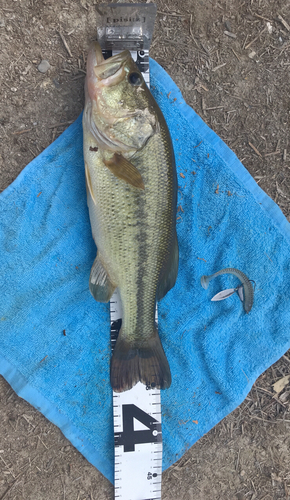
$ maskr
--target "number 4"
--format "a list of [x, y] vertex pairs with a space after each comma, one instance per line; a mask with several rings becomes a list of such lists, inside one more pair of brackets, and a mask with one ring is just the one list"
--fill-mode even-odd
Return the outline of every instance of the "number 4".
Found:
[[[161, 424], [154, 418], [146, 413], [135, 405], [133, 404], [127, 404], [122, 406], [123, 433], [115, 433], [115, 445], [124, 445], [124, 452], [135, 451], [135, 445], [143, 443], [153, 443], [162, 441]], [[134, 418], [136, 419], [148, 428], [148, 430], [142, 430], [134, 431]]]

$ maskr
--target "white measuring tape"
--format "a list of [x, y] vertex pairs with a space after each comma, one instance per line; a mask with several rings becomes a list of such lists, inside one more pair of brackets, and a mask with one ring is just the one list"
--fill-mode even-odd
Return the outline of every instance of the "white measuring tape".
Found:
[[[115, 499], [130, 500], [146, 500], [161, 499], [162, 459], [161, 403], [160, 390], [149, 388], [139, 382], [131, 390], [120, 393], [113, 392], [113, 411], [115, 454], [115, 472], [114, 476], [115, 490]], [[111, 342], [113, 351], [121, 325], [122, 312], [119, 294], [115, 292], [110, 302], [111, 330]], [[149, 56], [148, 51], [131, 51], [132, 58], [138, 65], [149, 88], [150, 85], [149, 62]], [[112, 51], [112, 56], [121, 51]]]
[[[122, 500], [150, 500], [161, 499], [162, 453], [161, 408], [160, 390], [150, 388], [139, 382], [130, 390], [120, 393], [113, 392], [113, 413], [115, 456], [114, 480], [115, 484], [115, 499]], [[98, 31], [98, 37], [105, 58], [115, 55], [126, 49], [130, 50], [133, 59], [142, 73], [147, 86], [150, 87], [149, 61], [149, 48], [153, 32], [156, 10], [156, 4], [121, 4], [98, 4], [98, 12], [101, 16]], [[113, 350], [121, 327], [122, 315], [121, 303], [118, 291], [113, 294], [110, 303], [111, 331], [111, 345]]]
[[[115, 449], [115, 499], [130, 500], [146, 500], [161, 499], [162, 453], [161, 408], [160, 390], [149, 388], [139, 382], [131, 390], [120, 393], [113, 392], [113, 414]], [[113, 351], [121, 325], [121, 304], [118, 292], [115, 292], [110, 301], [111, 329], [111, 342]]]

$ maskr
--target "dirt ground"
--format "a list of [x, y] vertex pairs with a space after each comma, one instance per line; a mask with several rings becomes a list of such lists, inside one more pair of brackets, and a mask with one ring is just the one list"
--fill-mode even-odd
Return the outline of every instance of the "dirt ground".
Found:
[[[289, 86], [290, 68], [290, 0], [200, 0], [180, 2], [157, 0], [158, 12], [151, 54], [167, 71], [180, 88], [186, 100], [215, 132], [230, 146], [262, 188], [273, 198], [290, 222], [290, 145], [289, 140], [290, 110]], [[0, 9], [1, 54], [0, 165], [0, 189], [5, 189], [28, 163], [52, 142], [81, 112], [83, 105], [84, 62], [88, 42], [96, 36], [96, 0], [5, 0]], [[253, 500], [288, 499], [290, 495], [290, 386], [276, 398], [271, 384], [290, 373], [290, 350], [280, 360], [260, 377], [243, 404], [208, 433], [163, 475], [163, 499], [206, 500]], [[66, 439], [59, 430], [27, 403], [16, 395], [7, 382], [0, 378], [0, 500], [46, 500], [51, 499], [94, 500], [113, 500], [113, 487]], [[43, 58], [49, 61], [50, 69], [44, 74], [36, 69]], [[61, 34], [67, 43], [66, 49]]]

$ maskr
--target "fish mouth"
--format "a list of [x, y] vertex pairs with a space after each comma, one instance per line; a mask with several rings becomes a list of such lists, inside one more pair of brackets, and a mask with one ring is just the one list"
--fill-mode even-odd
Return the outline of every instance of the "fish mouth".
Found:
[[99, 145], [102, 149], [117, 152], [131, 152], [136, 149], [135, 144], [123, 142], [121, 138], [117, 138], [114, 132], [114, 128], [118, 122], [124, 122], [135, 117], [137, 119], [143, 112], [139, 109], [130, 110], [130, 109], [119, 107], [119, 109], [111, 108], [104, 98], [105, 90], [118, 84], [127, 78], [132, 61], [131, 55], [128, 50], [119, 53], [105, 60], [99, 43], [95, 41], [91, 45], [88, 53], [87, 64], [87, 73], [85, 87], [86, 101], [84, 113], [84, 122]]
[[100, 87], [117, 85], [119, 83], [125, 78], [126, 74], [125, 67], [131, 56], [130, 52], [126, 50], [115, 55], [106, 60], [105, 60], [103, 56], [101, 47], [97, 41], [96, 41], [91, 44], [88, 55], [87, 66], [88, 71], [93, 78], [94, 75], [97, 80]]
[[[100, 104], [102, 101], [102, 90], [106, 87], [116, 85], [125, 78], [126, 73], [124, 67], [131, 56], [130, 51], [124, 51], [105, 60], [103, 56], [101, 47], [96, 40], [90, 46], [87, 59], [87, 74], [85, 86], [86, 102], [84, 113], [84, 121], [96, 140], [99, 146], [106, 150], [117, 151], [129, 151], [133, 149], [122, 142], [115, 139], [110, 132], [110, 127], [117, 121], [113, 111], [106, 107], [105, 113]], [[95, 121], [93, 111], [93, 102], [98, 116], [102, 124], [101, 128]]]

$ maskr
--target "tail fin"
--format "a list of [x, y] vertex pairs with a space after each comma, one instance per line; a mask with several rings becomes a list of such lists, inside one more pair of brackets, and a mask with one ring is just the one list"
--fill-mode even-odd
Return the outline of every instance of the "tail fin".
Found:
[[127, 339], [122, 338], [122, 329], [118, 337], [111, 361], [111, 384], [114, 392], [122, 392], [131, 389], [134, 385], [140, 381], [147, 386], [160, 389], [167, 389], [171, 384], [171, 375], [169, 365], [156, 330], [153, 336], [147, 340], [144, 344], [137, 348]]

